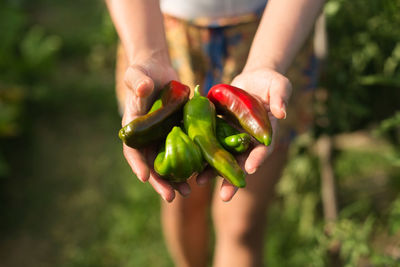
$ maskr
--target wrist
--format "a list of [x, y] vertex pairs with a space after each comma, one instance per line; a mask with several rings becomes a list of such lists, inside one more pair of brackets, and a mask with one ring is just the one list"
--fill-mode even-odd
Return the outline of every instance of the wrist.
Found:
[[140, 64], [150, 61], [148, 60], [159, 62], [160, 64], [167, 65], [171, 65], [168, 50], [165, 48], [146, 48], [144, 49], [132, 49], [127, 51], [127, 57], [129, 65], [142, 65]]
[[245, 68], [244, 66], [243, 72], [250, 72], [258, 70], [266, 69], [275, 71], [283, 75], [284, 75], [286, 71], [285, 67], [276, 60], [271, 59], [265, 60], [260, 61], [259, 59], [257, 60], [251, 60], [249, 59], [246, 63]]

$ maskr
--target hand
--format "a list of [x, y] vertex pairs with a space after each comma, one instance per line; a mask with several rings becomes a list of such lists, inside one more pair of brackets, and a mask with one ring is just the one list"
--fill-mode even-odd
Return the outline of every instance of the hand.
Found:
[[[136, 61], [136, 64], [129, 66], [125, 74], [124, 81], [126, 86], [125, 103], [125, 108], [122, 123], [123, 126], [139, 116], [146, 114], [154, 100], [154, 98], [160, 88], [171, 80], [177, 80], [177, 76], [174, 70], [166, 60], [160, 60], [153, 57], [148, 59]], [[136, 176], [143, 182], [149, 181], [152, 186], [164, 200], [171, 202], [175, 197], [175, 189], [179, 191], [182, 195], [188, 195], [190, 192], [190, 188], [187, 183], [171, 184], [159, 177], [153, 168], [153, 163], [156, 153], [155, 149], [148, 148], [141, 150], [135, 149], [123, 144], [123, 152], [126, 159]]]
[[[284, 76], [272, 69], [266, 68], [261, 68], [243, 72], [232, 81], [232, 85], [240, 88], [259, 98], [264, 104], [268, 112], [273, 130], [273, 139], [271, 145], [267, 147], [261, 144], [257, 145], [249, 152], [238, 157], [238, 161], [242, 168], [249, 174], [253, 174], [264, 161], [271, 152], [272, 152], [277, 131], [277, 119], [286, 119], [286, 107], [291, 94], [292, 88], [290, 81]], [[238, 188], [229, 183], [227, 180], [224, 180], [220, 191], [221, 200], [228, 201], [232, 199]], [[198, 184], [204, 184], [211, 178], [215, 177], [215, 172], [209, 169], [198, 176], [197, 181]]]

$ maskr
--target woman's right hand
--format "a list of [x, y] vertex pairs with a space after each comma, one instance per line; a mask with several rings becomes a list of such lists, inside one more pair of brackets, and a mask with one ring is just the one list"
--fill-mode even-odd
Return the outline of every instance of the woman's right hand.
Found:
[[[135, 63], [128, 67], [125, 73], [124, 80], [126, 93], [125, 93], [124, 112], [122, 122], [123, 126], [140, 116], [146, 114], [152, 104], [157, 93], [165, 84], [172, 80], [177, 80], [177, 75], [168, 60], [159, 59], [153, 56], [142, 60], [135, 60]], [[171, 184], [159, 177], [153, 168], [153, 162], [157, 151], [149, 148], [138, 150], [123, 144], [123, 153], [132, 170], [140, 181], [144, 182], [148, 181], [159, 195], [166, 201], [171, 202], [175, 197], [175, 189], [179, 191], [183, 196], [187, 196], [190, 192], [190, 188], [187, 183]]]

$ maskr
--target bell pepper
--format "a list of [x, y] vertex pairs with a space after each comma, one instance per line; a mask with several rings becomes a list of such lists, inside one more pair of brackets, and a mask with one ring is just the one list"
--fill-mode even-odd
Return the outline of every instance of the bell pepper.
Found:
[[200, 95], [199, 86], [196, 86], [193, 98], [186, 103], [184, 107], [184, 126], [188, 135], [199, 147], [205, 160], [222, 176], [235, 186], [239, 187], [243, 187], [246, 185], [245, 178], [245, 174], [238, 164], [233, 155], [226, 151], [218, 141], [216, 137], [216, 113], [214, 105], [205, 97]]
[[203, 162], [203, 158], [199, 147], [182, 131], [180, 127], [175, 126], [168, 135], [165, 142], [165, 146], [159, 152], [154, 162], [154, 169], [160, 176], [169, 181], [174, 182], [183, 182], [194, 173], [200, 173], [203, 169], [204, 165]]
[[225, 84], [219, 84], [212, 87], [208, 93], [207, 97], [213, 102], [219, 112], [229, 117], [234, 117], [244, 129], [248, 133], [261, 143], [267, 146], [270, 145], [272, 138], [272, 129], [267, 112], [262, 102], [256, 97], [239, 88]]
[[189, 100], [190, 88], [176, 81], [170, 81], [163, 89], [161, 93], [161, 107], [157, 108], [157, 107], [151, 112], [137, 118], [125, 125], [119, 132], [120, 139], [127, 145], [134, 148], [141, 148], [149, 145], [166, 137], [170, 130], [182, 120], [182, 106]]
[[231, 152], [236, 153], [241, 153], [245, 152], [248, 148], [251, 142], [251, 137], [246, 133], [242, 133], [233, 127], [228, 123], [224, 119], [217, 117], [216, 130], [216, 134], [218, 141], [222, 144], [224, 148]]

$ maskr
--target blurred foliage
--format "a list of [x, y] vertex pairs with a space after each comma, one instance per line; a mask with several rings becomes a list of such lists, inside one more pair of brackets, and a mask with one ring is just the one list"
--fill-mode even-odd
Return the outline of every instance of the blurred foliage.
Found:
[[[317, 132], [327, 132], [332, 134], [345, 131], [351, 131], [365, 128], [373, 123], [377, 123], [393, 114], [395, 110], [399, 110], [400, 104], [400, 51], [400, 27], [399, 0], [376, 0], [365, 2], [361, 1], [329, 0], [326, 5], [325, 10], [329, 42], [329, 55], [327, 59], [323, 78], [321, 82], [322, 88], [327, 91], [329, 96], [326, 101], [326, 107], [317, 120]], [[321, 120], [322, 116], [327, 120]]]
[[[329, 252], [333, 247], [340, 245], [340, 258], [344, 266], [368, 266], [373, 263], [377, 266], [395, 266], [400, 259], [399, 255], [400, 243], [393, 242], [398, 248], [389, 253], [383, 249], [390, 244], [386, 239], [400, 240], [398, 200], [400, 168], [393, 164], [392, 157], [396, 150], [388, 143], [379, 146], [378, 152], [369, 148], [350, 148], [336, 151], [334, 166], [334, 171], [337, 178], [337, 190], [339, 214], [336, 222], [326, 223], [322, 211], [318, 158], [315, 152], [314, 141], [312, 135], [304, 135], [296, 139], [290, 150], [290, 160], [277, 187], [278, 201], [273, 204], [269, 213], [269, 225], [266, 250], [267, 262], [270, 266], [287, 266], [337, 266], [330, 263]], [[381, 260], [387, 264], [378, 263]], [[379, 240], [374, 244], [373, 239]]]
[[[137, 181], [123, 159], [116, 133], [120, 123], [113, 90], [116, 42], [116, 34], [102, 1], [87, 0], [83, 6], [73, 1], [29, 0], [2, 0], [0, 4], [0, 163], [0, 211], [0, 257], [4, 265], [9, 267], [26, 266], [173, 266], [162, 239], [159, 213], [159, 200], [150, 187]], [[329, 40], [329, 55], [325, 62], [321, 84], [316, 93], [316, 125], [312, 132], [296, 139], [290, 149], [289, 162], [277, 187], [277, 199], [270, 209], [265, 253], [268, 266], [333, 266], [330, 254], [339, 247], [338, 254], [344, 266], [399, 266], [400, 256], [400, 53], [400, 0], [381, 0], [361, 1], [329, 0], [325, 7]], [[322, 208], [319, 159], [315, 151], [315, 141], [322, 134], [337, 135], [358, 129], [371, 134], [373, 144], [359, 148], [341, 148], [334, 151], [334, 171], [336, 176], [339, 214], [336, 222], [325, 222]]]
[[[19, 136], [24, 129], [24, 111], [27, 99], [31, 93], [32, 86], [39, 81], [47, 78], [54, 65], [54, 61], [61, 46], [61, 39], [55, 35], [46, 35], [43, 27], [30, 25], [24, 9], [22, 8], [28, 1], [4, 1], [0, 5], [0, 45], [0, 144], [5, 142], [11, 138]], [[8, 168], [6, 163], [2, 157], [0, 157], [0, 177], [5, 175]], [[0, 146], [0, 155], [3, 153]]]
[[[269, 213], [269, 229], [267, 237], [267, 261], [270, 266], [292, 266], [337, 266], [330, 257], [333, 248], [338, 247], [341, 264], [345, 266], [400, 266], [400, 241], [400, 233], [399, 228], [400, 222], [398, 200], [400, 188], [400, 89], [400, 27], [400, 0], [376, 0], [366, 3], [362, 1], [331, 0], [327, 2], [325, 9], [329, 42], [329, 54], [323, 66], [323, 74], [316, 95], [316, 123], [313, 133], [299, 137], [291, 147], [289, 162], [277, 187], [278, 199]], [[333, 165], [336, 178], [339, 216], [336, 222], [326, 223], [323, 217], [318, 158], [315, 151], [315, 140], [322, 134], [334, 135], [361, 130], [375, 137], [370, 146], [342, 148], [335, 151]]]
[[[75, 2], [42, 0], [33, 2], [26, 0], [7, 0], [0, 2], [0, 175], [0, 236], [0, 265], [9, 267], [30, 266], [171, 266], [162, 238], [159, 214], [159, 200], [148, 185], [141, 184], [132, 174], [123, 158], [116, 130], [121, 126], [114, 93], [115, 56], [117, 40], [115, 31], [102, 1], [90, 0], [81, 6]], [[152, 256], [156, 250], [158, 257]]]
[[391, 209], [390, 208], [389, 221], [388, 225], [389, 227], [389, 232], [392, 234], [394, 234], [400, 230], [400, 196], [394, 201], [393, 201]]

